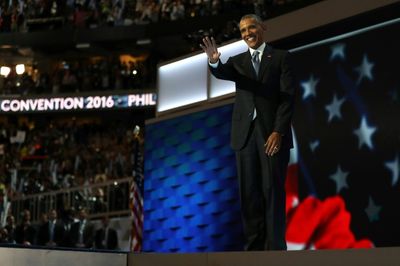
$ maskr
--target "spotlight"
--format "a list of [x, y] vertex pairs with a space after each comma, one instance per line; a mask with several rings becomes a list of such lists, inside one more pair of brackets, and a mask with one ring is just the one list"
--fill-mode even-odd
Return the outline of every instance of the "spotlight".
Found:
[[16, 65], [16, 73], [19, 75], [23, 74], [25, 71], [25, 65], [23, 64], [20, 64]]
[[4, 75], [2, 76], [6, 77], [10, 74], [11, 70], [11, 68], [4, 66], [3, 65], [0, 69], [0, 75]]
[[133, 70], [132, 73], [134, 75], [135, 75], [139, 72], [137, 70]]

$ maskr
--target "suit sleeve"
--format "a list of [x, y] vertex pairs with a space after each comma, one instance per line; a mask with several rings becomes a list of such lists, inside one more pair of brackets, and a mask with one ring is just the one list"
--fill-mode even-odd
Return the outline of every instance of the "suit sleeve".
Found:
[[216, 67], [209, 66], [210, 71], [215, 77], [219, 79], [232, 81], [236, 83], [236, 88], [239, 89], [251, 92], [258, 96], [265, 97], [269, 97], [271, 92], [269, 90], [265, 90], [265, 85], [261, 82], [249, 77], [242, 74], [235, 68], [234, 64], [234, 60], [231, 56], [225, 64], [220, 61], [218, 62], [218, 66]]
[[274, 131], [278, 132], [282, 134], [286, 134], [290, 130], [291, 124], [291, 120], [293, 112], [294, 101], [295, 89], [295, 79], [294, 74], [291, 67], [290, 56], [289, 52], [286, 52], [282, 60], [281, 65], [280, 88], [280, 101], [277, 109], [275, 122], [274, 127]]
[[222, 63], [221, 61], [218, 62], [218, 66], [217, 67], [213, 67], [209, 66], [210, 71], [216, 78], [224, 80], [235, 81], [237, 80], [237, 76], [238, 74], [234, 67], [233, 62], [231, 56], [227, 61], [226, 63]]

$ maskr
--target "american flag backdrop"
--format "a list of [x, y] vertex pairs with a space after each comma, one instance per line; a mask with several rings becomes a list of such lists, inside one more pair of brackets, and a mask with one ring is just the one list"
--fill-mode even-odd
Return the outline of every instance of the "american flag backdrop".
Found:
[[335, 39], [314, 46], [292, 51], [295, 70], [297, 74], [299, 85], [293, 122], [299, 148], [298, 166], [299, 172], [299, 190], [300, 200], [311, 196], [320, 199], [337, 198], [343, 201], [351, 216], [350, 228], [357, 239], [366, 238], [372, 241], [375, 246], [393, 246], [400, 245], [400, 214], [397, 208], [400, 203], [400, 98], [400, 40], [397, 36], [400, 32], [400, 19]]
[[130, 245], [130, 250], [134, 252], [138, 252], [142, 250], [143, 230], [144, 215], [143, 208], [143, 158], [141, 150], [141, 141], [139, 137], [140, 136], [136, 136], [133, 143], [135, 146], [135, 152], [133, 160], [134, 168], [133, 175], [133, 179], [131, 183], [130, 190], [130, 208], [132, 212], [132, 223]]
[[143, 201], [141, 189], [138, 185], [137, 181], [133, 180], [131, 184], [130, 193], [130, 201], [132, 213], [132, 222], [131, 241], [130, 246], [132, 251], [136, 252], [141, 251], [142, 244], [143, 226]]

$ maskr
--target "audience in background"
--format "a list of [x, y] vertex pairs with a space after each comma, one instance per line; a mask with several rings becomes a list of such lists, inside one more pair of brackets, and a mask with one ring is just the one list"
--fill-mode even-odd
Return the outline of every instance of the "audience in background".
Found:
[[268, 15], [269, 10], [295, 1], [300, 2], [305, 0], [224, 0], [212, 0], [206, 1], [196, 0], [74, 0], [66, 1], [62, 0], [34, 1], [25, 0], [11, 1], [5, 0], [0, 2], [0, 32], [31, 31], [37, 30], [56, 29], [62, 27], [93, 28], [104, 26], [116, 26], [149, 23], [156, 23], [162, 21], [171, 21], [196, 17], [215, 15], [237, 12], [246, 13], [254, 13], [264, 18]]
[[[24, 220], [17, 228], [13, 222], [13, 216], [8, 216], [9, 223], [5, 226], [0, 228], [0, 244], [17, 244], [29, 246], [33, 245], [51, 247], [93, 248], [108, 250], [118, 250], [118, 236], [116, 230], [109, 225], [109, 218], [105, 216], [102, 220], [102, 226], [95, 231], [94, 224], [89, 221], [87, 217], [87, 213], [85, 209], [78, 210], [78, 218], [73, 220], [72, 226], [64, 224], [62, 220], [57, 219], [57, 211], [53, 209], [49, 213], [49, 219], [38, 226], [38, 231], [29, 221], [29, 211], [24, 209]], [[14, 231], [18, 237], [16, 242], [14, 238]]]
[[68, 209], [63, 211], [63, 215], [61, 217], [61, 221], [64, 227], [64, 235], [61, 246], [66, 247], [72, 247], [72, 244], [70, 236], [70, 232], [73, 224], [77, 222], [78, 222], [78, 220], [75, 216], [75, 212], [74, 208], [70, 208]]
[[[72, 120], [67, 123], [50, 123], [46, 127], [30, 128], [26, 125], [18, 126], [8, 125], [8, 130], [3, 129], [0, 144], [3, 153], [0, 157], [0, 171], [3, 167], [3, 181], [12, 192], [7, 191], [8, 194], [26, 195], [79, 186], [86, 182], [90, 184], [103, 182], [109, 179], [115, 179], [132, 176], [133, 166], [133, 160], [136, 153], [133, 143], [132, 130], [122, 122], [114, 122], [110, 125], [90, 124], [86, 123], [78, 125]], [[14, 137], [16, 133], [24, 136], [17, 140]], [[101, 192], [97, 192], [101, 197]]]
[[23, 218], [20, 224], [16, 227], [15, 232], [15, 239], [17, 244], [19, 244], [28, 246], [36, 244], [35, 241], [36, 233], [36, 229], [32, 226], [31, 221], [31, 215], [29, 210], [24, 210], [23, 214]]
[[116, 56], [99, 60], [93, 62], [86, 60], [79, 61], [63, 62], [54, 67], [52, 73], [48, 73], [42, 69], [33, 69], [31, 75], [26, 73], [20, 75], [16, 75], [14, 68], [7, 77], [0, 76], [0, 94], [17, 95], [50, 94], [84, 92], [95, 91], [100, 92], [116, 90], [121, 90], [144, 89], [154, 86], [155, 78], [155, 64], [151, 64], [153, 59], [151, 57], [144, 61], [137, 61], [121, 62]]
[[[83, 188], [87, 185], [98, 184], [93, 189], [82, 189], [72, 190], [67, 198], [62, 194], [52, 199], [53, 204], [57, 203], [57, 209], [64, 224], [65, 230], [69, 230], [74, 218], [73, 209], [77, 210], [83, 207], [88, 208], [92, 214], [128, 209], [129, 193], [129, 184], [125, 182], [119, 183], [115, 181], [108, 187], [100, 185], [105, 182], [133, 176], [138, 174], [136, 167], [143, 164], [141, 145], [137, 145], [133, 135], [133, 130], [122, 121], [114, 121], [104, 124], [98, 124], [86, 122], [79, 120], [79, 124], [72, 118], [66, 122], [51, 122], [42, 126], [32, 124], [28, 121], [19, 124], [9, 123], [0, 127], [4, 128], [0, 132], [0, 179], [6, 196], [4, 206], [9, 206], [11, 199], [21, 196], [73, 188]], [[49, 202], [49, 197], [39, 197], [34, 200], [30, 199], [21, 199], [19, 207], [34, 211], [38, 203], [41, 210], [45, 210]], [[0, 214], [5, 217], [10, 214], [9, 207], [0, 209]], [[5, 225], [6, 219], [0, 224]]]
[[[254, 13], [263, 18], [286, 12], [282, 7], [288, 6], [288, 10], [316, 2], [317, 0], [220, 0], [211, 0], [207, 1], [197, 0], [75, 0], [65, 1], [57, 0], [41, 1], [16, 0], [12, 1], [0, 1], [0, 32], [45, 30], [54, 29], [62, 27], [91, 28], [102, 26], [141, 24], [180, 20], [189, 18], [207, 16], [214, 16], [224, 13]], [[156, 65], [160, 59], [156, 55], [150, 60], [125, 63], [121, 62], [116, 58], [102, 60], [95, 62], [65, 62], [52, 71], [39, 69], [32, 65], [32, 71], [28, 74], [17, 75], [13, 69], [7, 77], [0, 77], [0, 94], [7, 95], [23, 95], [67, 93], [154, 88], [156, 79]], [[215, 27], [186, 34], [186, 39], [190, 44], [191, 51], [197, 51], [202, 38], [206, 35], [213, 35], [219, 43], [238, 37], [237, 22], [230, 20], [224, 28]]]
[[97, 230], [96, 229], [95, 240], [95, 248], [98, 249], [116, 250], [118, 247], [118, 236], [116, 230], [110, 227], [109, 224], [109, 218], [106, 216], [102, 218], [102, 227]]
[[[96, 231], [94, 224], [88, 218], [87, 210], [83, 208], [78, 211], [78, 217], [64, 220], [58, 219], [57, 211], [53, 209], [49, 211], [48, 215], [43, 215], [44, 219], [40, 225], [32, 225], [29, 220], [30, 214], [28, 210], [23, 210], [24, 219], [20, 226], [15, 227], [14, 218], [11, 214], [7, 218], [7, 225], [0, 228], [0, 244], [32, 246], [33, 245], [50, 248], [55, 247], [80, 248], [86, 249], [119, 250], [119, 241], [117, 231], [110, 224], [110, 220], [108, 216], [102, 216], [101, 225], [98, 225]], [[17, 242], [15, 239], [15, 231]]]
[[80, 211], [79, 209], [78, 217], [79, 221], [78, 221], [73, 224], [72, 225], [69, 233], [71, 241], [72, 247], [81, 248], [92, 248], [94, 239], [94, 225], [88, 220], [87, 213], [85, 209], [81, 209]]
[[[8, 202], [17, 196], [56, 191], [67, 188], [78, 188], [88, 184], [97, 186], [91, 190], [79, 189], [72, 193], [73, 201], [68, 201], [63, 197], [54, 197], [52, 205], [57, 201], [58, 209], [41, 214], [41, 222], [33, 224], [30, 209], [37, 215], [37, 210], [45, 210], [50, 201], [45, 196], [36, 197], [39, 201], [21, 199], [22, 207], [26, 208], [21, 215], [22, 222], [16, 226], [13, 214], [20, 215], [11, 211], [8, 207], [0, 210], [4, 220], [0, 225], [0, 243], [24, 245], [37, 245], [51, 247], [75, 247], [109, 249], [118, 249], [118, 238], [115, 231], [109, 225], [108, 217], [103, 218], [103, 225], [101, 230], [95, 231], [93, 225], [87, 218], [87, 211], [95, 215], [110, 211], [127, 210], [129, 206], [129, 183], [118, 183], [119, 179], [143, 173], [136, 168], [144, 163], [141, 152], [143, 142], [138, 143], [133, 133], [133, 129], [126, 125], [126, 122], [117, 120], [105, 123], [81, 119], [49, 120], [44, 123], [34, 123], [30, 120], [24, 120], [15, 121], [11, 119], [0, 126], [0, 187], [7, 197], [3, 198], [6, 207]], [[113, 181], [109, 187], [104, 187], [103, 182]]]
[[6, 217], [6, 224], [4, 227], [0, 227], [0, 243], [3, 244], [16, 244], [15, 235], [16, 227], [15, 220], [14, 216], [10, 215]]
[[37, 244], [43, 246], [53, 247], [62, 246], [62, 242], [64, 239], [65, 230], [63, 225], [57, 218], [57, 210], [53, 209], [49, 211], [48, 216], [48, 221], [41, 224], [39, 228], [37, 240]]

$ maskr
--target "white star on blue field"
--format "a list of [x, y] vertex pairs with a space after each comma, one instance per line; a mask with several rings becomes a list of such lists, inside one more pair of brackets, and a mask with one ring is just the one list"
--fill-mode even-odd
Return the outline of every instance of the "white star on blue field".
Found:
[[372, 136], [375, 132], [377, 129], [376, 127], [368, 126], [367, 121], [365, 116], [363, 116], [359, 128], [353, 131], [354, 134], [358, 137], [359, 143], [358, 147], [360, 150], [362, 146], [365, 145], [370, 149], [372, 150], [374, 147], [373, 143], [372, 142]]
[[316, 85], [318, 84], [319, 80], [320, 79], [315, 79], [313, 75], [311, 75], [309, 79], [309, 80], [301, 82], [301, 84], [300, 84], [303, 89], [303, 100], [305, 100], [309, 97], [316, 97]]
[[344, 172], [341, 168], [342, 167], [338, 166], [336, 172], [330, 176], [330, 180], [331, 178], [336, 184], [336, 191], [337, 195], [343, 188], [348, 188], [347, 180], [348, 172]]
[[300, 171], [302, 192], [324, 199], [331, 197], [339, 197], [343, 199], [351, 216], [351, 227], [356, 235], [368, 238], [378, 246], [393, 245], [400, 245], [400, 214], [396, 210], [400, 201], [400, 80], [398, 56], [400, 44], [400, 38], [393, 38], [393, 33], [400, 30], [400, 17], [394, 21], [389, 21], [390, 29], [381, 30], [377, 27], [370, 30], [357, 32], [356, 35], [346, 35], [341, 38], [330, 39], [323, 43], [317, 43], [313, 46], [305, 47], [305, 52], [295, 55], [294, 61], [300, 79], [297, 83], [298, 91], [293, 122], [298, 138], [299, 156], [298, 164]]
[[359, 66], [355, 68], [355, 72], [356, 70], [359, 74], [357, 82], [357, 84], [360, 84], [361, 80], [365, 78], [371, 81], [373, 80], [372, 67], [373, 69], [374, 63], [370, 62], [368, 59], [367, 55], [364, 55], [362, 62]]
[[319, 140], [315, 140], [311, 142], [310, 142], [309, 146], [311, 151], [314, 153], [316, 149], [317, 149], [320, 144], [320, 141]]
[[340, 110], [342, 104], [344, 103], [345, 99], [343, 98], [338, 99], [336, 95], [336, 93], [333, 98], [331, 103], [325, 106], [325, 108], [328, 112], [329, 113], [328, 122], [331, 122], [333, 118], [337, 117], [340, 120], [342, 117]]
[[391, 179], [392, 180], [391, 185], [394, 186], [398, 181], [400, 172], [399, 167], [400, 166], [399, 162], [399, 158], [400, 157], [396, 156], [393, 161], [389, 161], [385, 162], [385, 167], [390, 170], [392, 174]]
[[370, 195], [368, 205], [365, 209], [365, 211], [368, 217], [370, 222], [378, 221], [379, 219], [379, 214], [382, 208], [382, 207], [376, 204], [373, 200], [371, 196]]
[[345, 52], [344, 50], [346, 46], [346, 44], [342, 43], [338, 43], [333, 45], [329, 48], [331, 48], [331, 52], [330, 61], [337, 59], [344, 61], [346, 56], [345, 57]]

